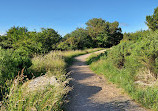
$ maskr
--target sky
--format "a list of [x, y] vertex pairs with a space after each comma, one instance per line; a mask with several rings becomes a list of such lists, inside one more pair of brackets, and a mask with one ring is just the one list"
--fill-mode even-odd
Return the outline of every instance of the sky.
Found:
[[29, 31], [40, 31], [40, 28], [52, 28], [56, 30], [59, 34], [63, 36], [68, 33], [72, 32], [74, 30], [78, 27], [82, 27], [84, 28], [86, 27], [85, 23], [90, 19], [95, 18], [101, 18], [107, 21], [112, 22], [117, 21], [119, 22], [123, 32], [133, 32], [141, 30], [145, 30], [149, 28], [145, 24], [146, 15], [152, 15], [154, 11], [154, 10], [158, 5], [158, 0], [0, 0], [0, 34], [5, 34], [6, 31], [13, 26], [19, 26], [23, 27], [23, 26], [27, 27]]

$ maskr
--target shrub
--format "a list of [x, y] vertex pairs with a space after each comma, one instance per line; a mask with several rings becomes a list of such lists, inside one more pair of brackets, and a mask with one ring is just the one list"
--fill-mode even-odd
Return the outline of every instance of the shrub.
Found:
[[0, 67], [0, 82], [1, 86], [0, 90], [2, 90], [2, 92], [0, 92], [1, 99], [2, 99], [2, 95], [5, 91], [5, 84], [6, 80], [9, 80], [14, 79], [14, 78], [18, 73], [20, 71], [24, 68], [26, 68], [26, 69], [31, 66], [32, 62], [31, 64], [31, 59], [26, 56], [22, 56], [21, 57], [20, 52], [8, 49], [9, 50], [5, 50], [0, 48], [0, 64], [1, 62]]
[[[95, 56], [94, 57], [89, 59], [90, 63], [92, 63], [91, 65], [92, 71], [93, 69], [96, 73], [103, 74], [111, 81], [118, 84], [119, 85], [127, 91], [132, 97], [132, 98], [141, 103], [145, 106], [153, 109], [158, 110], [158, 106], [157, 108], [158, 102], [158, 97], [157, 88], [154, 88], [157, 86], [158, 66], [158, 31], [154, 31], [156, 32], [151, 32], [141, 38], [141, 40], [135, 41], [136, 40], [131, 40], [123, 41], [118, 45], [113, 47], [107, 51], [107, 53], [98, 58]], [[141, 78], [145, 78], [146, 75], [151, 78], [147, 78], [148, 80], [146, 81]], [[147, 73], [148, 74], [140, 75], [143, 73]], [[137, 83], [140, 82], [141, 84]]]

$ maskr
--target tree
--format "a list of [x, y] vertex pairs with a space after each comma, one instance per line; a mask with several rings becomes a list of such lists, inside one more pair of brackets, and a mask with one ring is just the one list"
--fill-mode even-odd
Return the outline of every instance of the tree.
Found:
[[78, 49], [82, 49], [88, 47], [86, 48], [90, 48], [92, 45], [92, 41], [91, 37], [90, 37], [85, 29], [81, 28], [77, 28], [76, 30], [71, 33], [71, 36], [75, 38], [76, 38], [77, 42], [77, 45]]
[[42, 43], [42, 47], [44, 52], [48, 52], [52, 50], [55, 50], [57, 47], [57, 45], [61, 39], [61, 37], [54, 29], [48, 28], [46, 29], [42, 28], [42, 31], [38, 33], [38, 42], [41, 42]]
[[7, 34], [0, 37], [0, 46], [5, 49], [12, 48], [13, 48], [13, 44], [17, 42], [18, 40], [23, 39], [24, 39], [27, 34], [28, 31], [26, 27], [16, 27], [14, 26], [10, 28], [7, 32]]
[[109, 34], [105, 33], [100, 33], [102, 34], [98, 34], [96, 38], [97, 39], [97, 43], [98, 47], [106, 47], [108, 43], [108, 39], [110, 38]]
[[146, 23], [149, 28], [150, 29], [154, 31], [157, 29], [158, 29], [158, 7], [154, 9], [154, 14], [150, 16], [151, 15], [147, 16], [146, 17]]
[[64, 36], [63, 40], [60, 40], [63, 42], [60, 42], [59, 46], [58, 44], [58, 48], [63, 50], [68, 49], [81, 49], [88, 48], [92, 47], [92, 41], [91, 37], [90, 37], [85, 29], [82, 28], [78, 28], [72, 32], [71, 33]]
[[110, 23], [109, 32], [111, 37], [109, 38], [108, 39], [107, 46], [110, 47], [114, 45], [120, 44], [119, 43], [121, 39], [122, 41], [123, 37], [123, 36], [121, 28], [119, 27], [119, 23], [116, 21], [112, 23]]
[[91, 19], [86, 23], [87, 27], [86, 28], [88, 32], [88, 34], [93, 38], [91, 39], [95, 40], [97, 35], [100, 33], [105, 31], [107, 26], [106, 21], [101, 19], [102, 18], [94, 18], [92, 19]]
[[23, 39], [24, 36], [27, 35], [28, 30], [27, 29], [26, 27], [16, 27], [15, 26], [11, 27], [7, 32], [7, 36], [9, 40], [10, 39], [13, 43], [19, 40], [19, 39]]
[[118, 44], [123, 37], [122, 31], [120, 27], [119, 28], [119, 23], [116, 21], [112, 23], [108, 22], [107, 22], [104, 20], [100, 18], [92, 18], [94, 19], [90, 19], [86, 24], [87, 25], [86, 29], [91, 38], [92, 38], [93, 42], [93, 46], [96, 47], [110, 47], [114, 45]]
[[13, 47], [12, 45], [12, 41], [9, 39], [8, 38], [6, 35], [2, 35], [4, 36], [0, 36], [0, 47], [2, 47], [4, 49], [9, 49]]
[[18, 50], [22, 56], [25, 55], [30, 56], [34, 54], [34, 53], [38, 53], [41, 52], [41, 47], [42, 47], [40, 42], [37, 42], [37, 33], [35, 32], [28, 32], [27, 28], [25, 27], [14, 27], [16, 26], [12, 27], [8, 30], [6, 35], [0, 37], [1, 38], [0, 41], [0, 46], [5, 49], [11, 48], [15, 50]]

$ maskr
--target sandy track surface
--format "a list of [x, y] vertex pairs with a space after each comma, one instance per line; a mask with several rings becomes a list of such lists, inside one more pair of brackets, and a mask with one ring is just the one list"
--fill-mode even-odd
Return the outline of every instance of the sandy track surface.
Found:
[[[70, 84], [73, 88], [73, 89], [69, 94], [67, 98], [69, 101], [69, 103], [65, 106], [65, 110], [68, 111], [147, 111], [147, 110], [141, 107], [131, 99], [129, 97], [127, 94], [123, 93], [123, 91], [121, 88], [117, 88], [117, 86], [107, 81], [103, 76], [99, 76], [94, 73], [90, 70], [88, 65], [85, 64], [86, 58], [91, 54], [87, 54], [85, 55], [79, 56], [75, 58], [77, 61], [73, 63], [73, 64], [70, 68], [70, 69], [72, 72], [71, 76], [73, 79], [70, 83]], [[94, 52], [97, 53], [103, 52], [106, 50], [103, 50], [101, 51]]]

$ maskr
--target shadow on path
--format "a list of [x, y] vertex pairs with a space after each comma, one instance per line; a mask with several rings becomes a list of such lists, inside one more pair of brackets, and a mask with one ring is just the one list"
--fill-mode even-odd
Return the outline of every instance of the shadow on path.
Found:
[[[124, 95], [118, 94], [118, 89], [115, 87], [110, 85], [104, 80], [100, 80], [98, 76], [94, 74], [84, 62], [86, 57], [83, 54], [82, 56], [76, 57], [76, 60], [70, 68], [72, 80], [70, 82], [70, 86], [73, 87], [73, 90], [68, 94], [67, 99], [69, 102], [64, 106], [64, 110], [67, 111], [126, 111], [145, 111], [144, 109], [140, 107], [136, 104], [130, 99], [128, 97], [124, 97]], [[112, 93], [115, 96], [111, 96]]]

